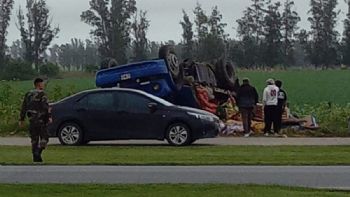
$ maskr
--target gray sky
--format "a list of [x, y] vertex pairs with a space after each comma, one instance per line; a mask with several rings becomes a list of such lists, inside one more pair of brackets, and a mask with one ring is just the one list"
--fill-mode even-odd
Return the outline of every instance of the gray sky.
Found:
[[[181, 37], [182, 29], [179, 23], [182, 18], [182, 9], [189, 13], [193, 22], [193, 15], [192, 11], [198, 1], [201, 4], [204, 10], [209, 14], [213, 6], [218, 5], [219, 9], [224, 17], [223, 22], [228, 24], [226, 30], [233, 38], [236, 33], [236, 20], [240, 18], [243, 14], [243, 10], [250, 5], [250, 1], [246, 0], [161, 0], [137, 0], [137, 8], [148, 11], [147, 17], [150, 21], [150, 27], [148, 33], [148, 38], [153, 41], [164, 41], [171, 40], [180, 41]], [[70, 38], [74, 37], [83, 39], [90, 38], [89, 33], [91, 28], [80, 20], [80, 14], [89, 8], [89, 0], [47, 0], [47, 3], [50, 9], [54, 25], [59, 25], [61, 30], [57, 38], [52, 42], [60, 44], [69, 42]], [[17, 20], [16, 16], [19, 6], [25, 7], [26, 0], [15, 0], [15, 6], [13, 11], [7, 39], [9, 45], [13, 41], [20, 38], [20, 34], [15, 24]], [[307, 12], [309, 8], [309, 0], [295, 0], [296, 4], [296, 10], [302, 18], [302, 22], [298, 25], [302, 28], [308, 29], [310, 25], [307, 21]], [[342, 32], [342, 22], [346, 16], [347, 7], [343, 0], [338, 0], [339, 3], [338, 8], [342, 11], [339, 17], [338, 26], [338, 30]]]

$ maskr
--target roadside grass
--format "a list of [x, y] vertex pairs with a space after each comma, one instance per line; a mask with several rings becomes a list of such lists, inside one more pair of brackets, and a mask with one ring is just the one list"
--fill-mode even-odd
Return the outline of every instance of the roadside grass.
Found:
[[18, 185], [0, 184], [0, 192], [2, 196], [20, 197], [24, 196], [29, 197], [34, 197], [38, 196], [43, 197], [71, 197], [82, 196], [86, 197], [93, 196], [120, 196], [127, 197], [150, 196], [198, 196], [238, 196], [253, 197], [257, 196], [262, 197], [285, 197], [289, 196], [308, 197], [314, 196], [321, 197], [336, 197], [349, 196], [350, 194], [348, 191], [342, 191], [318, 189], [310, 189], [294, 187], [270, 186], [248, 185], [206, 184], [158, 184], [136, 185], [55, 185], [51, 184], [23, 185]]
[[[194, 165], [324, 165], [350, 165], [350, 146], [272, 146], [205, 146], [199, 145], [187, 147], [172, 147], [164, 145], [156, 146], [129, 146], [125, 145], [107, 146], [92, 146], [77, 147], [51, 146], [44, 152], [43, 157], [46, 165], [167, 165], [174, 166], [179, 165], [183, 166]], [[0, 165], [32, 165], [32, 160], [30, 147], [16, 146], [0, 146]]]

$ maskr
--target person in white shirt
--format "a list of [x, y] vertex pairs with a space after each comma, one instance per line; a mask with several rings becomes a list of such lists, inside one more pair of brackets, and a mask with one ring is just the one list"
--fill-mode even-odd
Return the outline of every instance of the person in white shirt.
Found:
[[278, 104], [278, 96], [279, 88], [275, 85], [275, 81], [273, 79], [269, 79], [266, 81], [267, 85], [267, 86], [264, 90], [263, 95], [264, 115], [264, 119], [265, 125], [264, 132], [265, 136], [268, 136], [271, 132], [271, 128], [273, 123], [274, 128], [274, 132], [276, 129], [278, 118], [277, 108]]

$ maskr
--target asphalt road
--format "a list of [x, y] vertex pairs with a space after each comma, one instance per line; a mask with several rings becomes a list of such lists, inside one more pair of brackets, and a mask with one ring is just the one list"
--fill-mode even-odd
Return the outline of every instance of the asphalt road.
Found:
[[254, 184], [296, 186], [319, 188], [350, 189], [350, 166], [319, 167], [305, 166], [294, 167], [272, 166], [202, 166], [174, 167], [165, 166], [161, 167], [157, 166], [0, 166], [0, 183], [67, 183], [71, 184], [80, 183], [109, 184], [122, 184], [177, 183], [197, 183]]
[[[237, 137], [217, 137], [219, 138], [204, 139], [196, 141], [195, 144], [212, 145], [243, 145], [248, 146], [252, 145], [265, 146], [280, 146], [284, 145], [303, 146], [311, 145], [314, 146], [325, 146], [346, 145], [350, 145], [350, 138], [292, 138], [270, 137], [253, 137], [249, 138]], [[113, 145], [123, 144], [138, 145], [151, 145], [168, 144], [164, 141], [146, 140], [125, 140], [121, 141], [112, 141], [94, 142], [90, 142], [90, 144], [99, 145], [99, 144], [104, 145], [108, 144]], [[30, 146], [30, 139], [27, 137], [8, 137], [4, 138], [0, 138], [0, 146], [4, 145], [7, 146], [13, 145], [22, 146]], [[50, 145], [54, 145], [59, 144], [58, 138], [50, 138]]]

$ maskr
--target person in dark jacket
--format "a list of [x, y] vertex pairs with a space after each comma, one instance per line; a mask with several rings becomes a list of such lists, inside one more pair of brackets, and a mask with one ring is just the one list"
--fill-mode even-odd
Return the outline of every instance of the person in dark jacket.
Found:
[[277, 79], [275, 83], [278, 88], [279, 88], [278, 97], [277, 114], [278, 117], [277, 122], [276, 129], [276, 133], [280, 133], [280, 132], [282, 125], [282, 116], [286, 106], [287, 102], [287, 94], [282, 88], [282, 81], [278, 80]]
[[25, 95], [21, 109], [19, 126], [23, 128], [24, 121], [27, 116], [29, 120], [29, 130], [32, 146], [33, 162], [41, 162], [43, 161], [41, 156], [42, 152], [46, 147], [49, 141], [49, 137], [47, 131], [47, 127], [48, 123], [52, 122], [51, 114], [47, 96], [44, 90], [44, 82], [42, 78], [37, 78], [34, 82], [35, 89], [30, 91]]
[[259, 97], [256, 88], [250, 85], [250, 82], [248, 78], [243, 78], [243, 83], [240, 87], [237, 93], [237, 104], [242, 117], [242, 120], [244, 129], [245, 137], [249, 137], [252, 133], [251, 132], [251, 122], [253, 118], [253, 112], [258, 102]]

